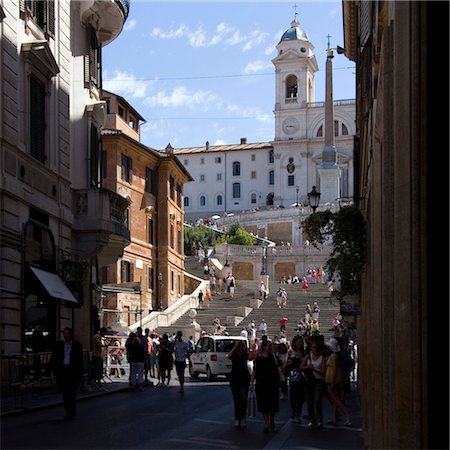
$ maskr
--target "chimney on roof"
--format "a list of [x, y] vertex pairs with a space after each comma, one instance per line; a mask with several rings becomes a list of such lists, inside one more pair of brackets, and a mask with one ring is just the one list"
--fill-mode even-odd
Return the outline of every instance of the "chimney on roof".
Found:
[[207, 151], [208, 149], [209, 151], [209, 141], [206, 141], [205, 146]]
[[165, 152], [168, 154], [173, 154], [173, 148], [169, 142], [165, 149]]
[[240, 141], [241, 145], [246, 144], [247, 144], [247, 138], [245, 137], [241, 137]]

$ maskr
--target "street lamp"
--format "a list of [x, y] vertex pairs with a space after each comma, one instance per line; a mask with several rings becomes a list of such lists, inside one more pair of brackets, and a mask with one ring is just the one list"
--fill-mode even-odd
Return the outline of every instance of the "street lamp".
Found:
[[229, 261], [229, 248], [228, 237], [226, 237], [226, 258], [225, 265], [223, 266], [228, 267], [230, 266]]
[[263, 244], [262, 249], [262, 266], [261, 275], [266, 275], [266, 251], [267, 249], [265, 244]]
[[162, 284], [163, 278], [163, 274], [160, 272], [158, 275], [159, 286], [158, 295], [158, 310], [162, 311], [162, 288], [163, 282]]
[[312, 209], [314, 214], [319, 205], [321, 193], [316, 190], [316, 186], [313, 186], [311, 191], [307, 194], [308, 198], [309, 205]]
[[300, 187], [296, 186], [296, 207], [300, 206], [299, 205], [299, 200], [298, 202], [299, 194], [299, 188]]

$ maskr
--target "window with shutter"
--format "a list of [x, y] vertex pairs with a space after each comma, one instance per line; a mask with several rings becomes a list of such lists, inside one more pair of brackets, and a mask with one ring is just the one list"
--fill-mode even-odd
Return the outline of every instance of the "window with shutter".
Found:
[[20, 0], [19, 4], [19, 8], [23, 18], [29, 18], [49, 37], [55, 38], [55, 5], [54, 0], [39, 1], [25, 0]]
[[46, 160], [45, 143], [45, 131], [46, 127], [45, 116], [45, 99], [46, 101], [45, 85], [32, 75], [30, 81], [30, 155], [44, 164]]
[[91, 83], [101, 89], [101, 46], [98, 41], [94, 27], [90, 27], [90, 38], [89, 53], [84, 58], [84, 75], [85, 87], [89, 87]]

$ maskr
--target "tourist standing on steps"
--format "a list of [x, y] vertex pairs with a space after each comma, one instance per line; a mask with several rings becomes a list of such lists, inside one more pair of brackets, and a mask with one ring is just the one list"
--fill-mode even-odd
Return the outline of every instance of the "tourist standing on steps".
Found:
[[261, 324], [260, 322], [259, 328], [261, 336], [267, 335], [267, 333], [268, 327], [266, 322], [264, 318], [262, 319], [261, 320]]
[[233, 275], [230, 273], [228, 276], [227, 281], [228, 291], [230, 294], [230, 295], [231, 300], [234, 296], [236, 285], [235, 279]]
[[187, 342], [183, 341], [182, 336], [182, 331], [177, 331], [175, 340], [174, 345], [175, 365], [180, 385], [179, 393], [184, 393], [184, 382], [185, 378], [184, 376], [186, 365], [186, 359], [189, 355], [189, 347]]
[[249, 360], [253, 359], [252, 352], [248, 350], [246, 346], [242, 340], [236, 340], [234, 346], [227, 356], [232, 361], [232, 366], [230, 376], [230, 388], [233, 396], [235, 420], [234, 425], [237, 427], [246, 427], [247, 402], [250, 381], [250, 375], [247, 364]]

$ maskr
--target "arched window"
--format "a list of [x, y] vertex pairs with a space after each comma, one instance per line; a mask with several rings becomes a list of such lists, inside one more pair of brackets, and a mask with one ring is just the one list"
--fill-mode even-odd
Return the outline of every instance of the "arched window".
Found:
[[185, 208], [189, 208], [190, 206], [190, 198], [185, 196], [184, 199], [184, 206]]
[[223, 203], [223, 196], [219, 194], [218, 196], [217, 194], [216, 202], [217, 206], [221, 206]]
[[274, 195], [273, 193], [269, 193], [266, 198], [266, 205], [268, 206], [272, 206], [274, 203]]
[[233, 198], [240, 198], [241, 194], [240, 193], [240, 183], [233, 183]]
[[317, 137], [323, 137], [323, 125], [321, 125], [317, 131], [316, 136]]
[[240, 176], [240, 162], [233, 162], [233, 176]]
[[297, 77], [294, 75], [289, 75], [286, 80], [286, 98], [289, 99], [297, 98]]
[[200, 207], [205, 207], [206, 205], [206, 197], [205, 195], [201, 195], [200, 198]]
[[342, 135], [349, 135], [349, 133], [348, 129], [344, 123], [340, 124], [342, 125]]
[[269, 151], [269, 164], [273, 164], [274, 162], [274, 151], [273, 149]]
[[269, 185], [274, 185], [274, 170], [270, 170], [272, 171], [269, 171]]
[[251, 204], [256, 204], [257, 202], [257, 198], [256, 193], [252, 193], [251, 196]]

